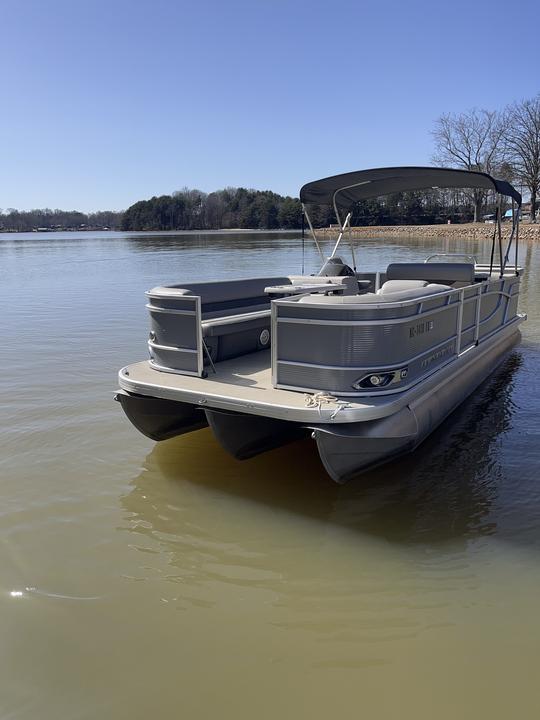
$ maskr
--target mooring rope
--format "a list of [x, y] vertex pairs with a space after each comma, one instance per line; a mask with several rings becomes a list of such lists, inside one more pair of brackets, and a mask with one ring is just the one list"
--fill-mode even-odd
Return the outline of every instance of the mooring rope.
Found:
[[319, 391], [313, 394], [305, 394], [304, 397], [306, 407], [316, 407], [320, 416], [322, 413], [322, 408], [323, 404], [335, 404], [336, 407], [330, 416], [330, 419], [334, 419], [341, 410], [346, 407], [350, 407], [350, 403], [339, 399], [329, 393], [323, 391]]

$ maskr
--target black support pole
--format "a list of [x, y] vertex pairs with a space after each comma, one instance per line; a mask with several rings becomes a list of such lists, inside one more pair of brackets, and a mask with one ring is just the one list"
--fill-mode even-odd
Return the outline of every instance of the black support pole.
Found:
[[303, 209], [302, 211], [302, 223], [301, 227], [302, 233], [302, 273], [300, 274], [304, 275], [305, 273], [305, 217]]

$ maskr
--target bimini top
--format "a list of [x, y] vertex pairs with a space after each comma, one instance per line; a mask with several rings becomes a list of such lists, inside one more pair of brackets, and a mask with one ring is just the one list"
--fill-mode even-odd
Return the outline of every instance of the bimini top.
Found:
[[308, 183], [300, 189], [300, 198], [303, 203], [311, 203], [323, 205], [334, 205], [348, 211], [359, 201], [397, 192], [419, 190], [431, 188], [468, 188], [494, 190], [500, 194], [512, 197], [520, 207], [522, 200], [521, 196], [509, 182], [495, 179], [487, 173], [447, 168], [427, 167], [395, 167], [371, 169], [337, 175]]

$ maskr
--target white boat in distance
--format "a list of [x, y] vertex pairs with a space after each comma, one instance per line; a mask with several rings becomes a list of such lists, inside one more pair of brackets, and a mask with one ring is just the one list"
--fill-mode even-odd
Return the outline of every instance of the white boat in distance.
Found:
[[[302, 207], [323, 264], [317, 275], [268, 277], [212, 282], [181, 283], [147, 291], [151, 328], [148, 344], [150, 359], [121, 368], [116, 398], [135, 427], [153, 440], [162, 440], [210, 426], [219, 442], [238, 459], [245, 459], [305, 435], [312, 436], [328, 475], [340, 484], [366, 470], [415, 449], [496, 368], [520, 338], [519, 325], [527, 317], [517, 312], [522, 268], [518, 267], [519, 210], [522, 196], [508, 183], [479, 172], [427, 167], [395, 167], [352, 172], [308, 183], [300, 191]], [[419, 263], [392, 263], [376, 272], [357, 272], [352, 241], [350, 266], [337, 253], [350, 224], [353, 207], [359, 202], [391, 193], [432, 188], [478, 188], [496, 193], [497, 209], [489, 264], [478, 264], [473, 257], [441, 254]], [[337, 239], [330, 258], [323, 256], [306, 207], [315, 203], [333, 206], [339, 226]], [[507, 243], [501, 237], [502, 198], [512, 201], [512, 233]]]

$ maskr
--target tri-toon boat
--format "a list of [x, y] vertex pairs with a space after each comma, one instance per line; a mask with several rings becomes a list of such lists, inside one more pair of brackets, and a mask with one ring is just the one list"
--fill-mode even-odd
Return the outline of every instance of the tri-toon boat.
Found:
[[[148, 343], [150, 359], [121, 368], [116, 398], [135, 427], [153, 440], [162, 440], [210, 426], [219, 442], [238, 459], [248, 458], [307, 434], [313, 438], [328, 474], [339, 484], [368, 469], [415, 449], [496, 368], [520, 338], [519, 325], [526, 317], [517, 310], [522, 269], [518, 265], [519, 210], [522, 197], [511, 184], [484, 173], [441, 168], [401, 167], [359, 171], [330, 177], [303, 185], [300, 194], [304, 215], [321, 256], [322, 268], [317, 274], [181, 283], [147, 291], [151, 328]], [[375, 272], [357, 270], [352, 241], [350, 266], [337, 253], [348, 234], [354, 205], [364, 200], [394, 193], [437, 187], [492, 191], [497, 199], [490, 263], [480, 264], [471, 256], [437, 255], [420, 262], [395, 262]], [[307, 209], [313, 204], [332, 205], [340, 228], [331, 256], [325, 260]], [[501, 227], [504, 197], [513, 209], [511, 236], [503, 242]]]

